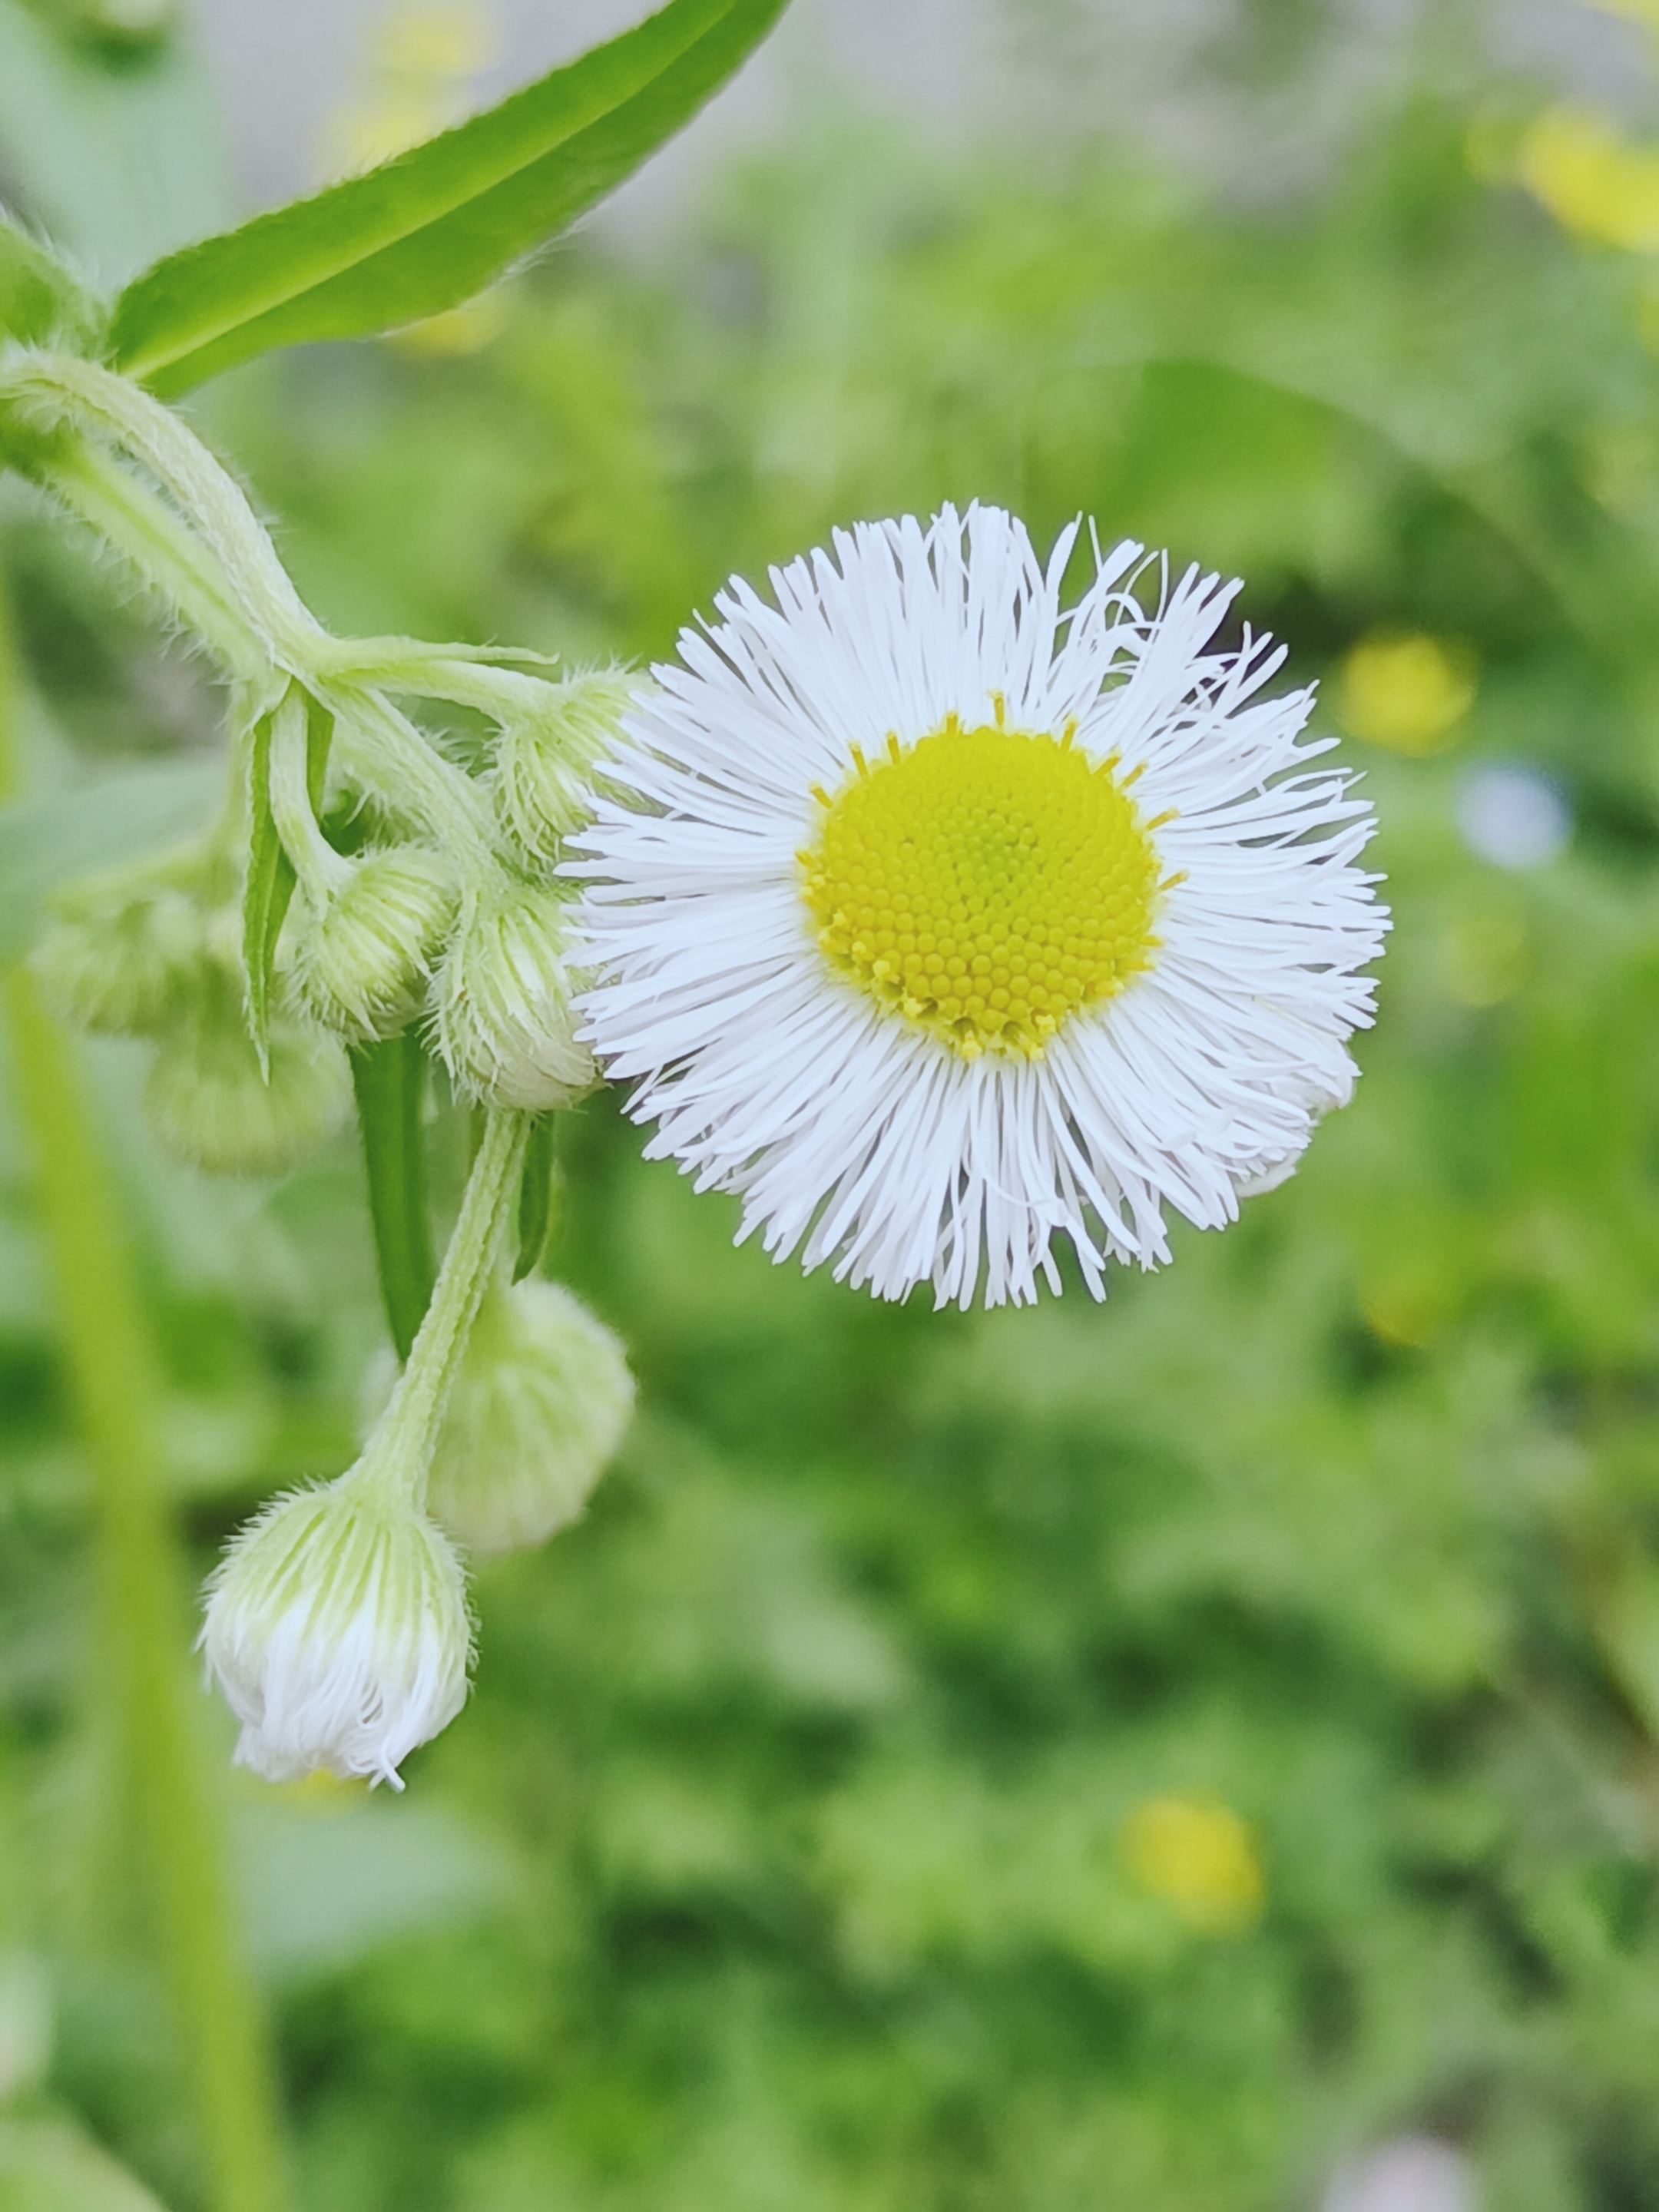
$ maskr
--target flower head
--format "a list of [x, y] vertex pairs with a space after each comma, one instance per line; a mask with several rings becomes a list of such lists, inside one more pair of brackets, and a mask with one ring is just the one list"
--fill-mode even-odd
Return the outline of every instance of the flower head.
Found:
[[321, 1766], [341, 1777], [364, 1776], [402, 1787], [397, 1769], [408, 1753], [448, 1725], [465, 1698], [472, 1636], [461, 1566], [449, 1540], [397, 1490], [351, 1473], [325, 1486], [303, 1489], [276, 1499], [237, 1535], [210, 1583], [201, 1646], [242, 1727], [235, 1759], [270, 1781], [291, 1780]]
[[613, 749], [622, 714], [639, 684], [626, 671], [601, 670], [539, 686], [537, 713], [521, 713], [503, 721], [495, 748], [492, 778], [500, 811], [526, 854], [548, 862], [560, 858], [563, 839], [591, 817], [593, 773], [597, 764]]
[[1357, 973], [1379, 951], [1387, 918], [1357, 861], [1373, 824], [1342, 771], [1308, 772], [1331, 740], [1301, 741], [1312, 693], [1261, 699], [1284, 653], [1247, 631], [1236, 649], [1214, 643], [1237, 587], [1191, 570], [1148, 612], [1133, 592], [1142, 548], [1120, 544], [1068, 611], [1060, 594], [1078, 532], [1064, 532], [1045, 569], [1013, 517], [978, 507], [860, 527], [772, 575], [775, 606], [736, 580], [633, 712], [572, 870], [586, 878], [580, 955], [595, 969], [585, 1030], [610, 1074], [635, 1080], [630, 1111], [659, 1123], [648, 1149], [745, 1200], [741, 1231], [893, 1298], [928, 1280], [940, 1299], [1030, 1300], [1039, 1275], [1058, 1288], [1054, 1240], [1067, 1237], [1097, 1296], [1109, 1255], [1152, 1266], [1169, 1257], [1164, 1207], [1208, 1226], [1235, 1218], [1240, 1196], [1289, 1172], [1320, 1114], [1349, 1097], [1355, 1074], [1344, 1040], [1369, 1018], [1372, 986]]
[[477, 1553], [490, 1553], [537, 1545], [578, 1517], [632, 1417], [634, 1387], [620, 1342], [568, 1291], [551, 1282], [532, 1280], [491, 1290], [480, 1309], [438, 1442], [428, 1490], [428, 1510], [446, 1528]]
[[185, 889], [156, 879], [135, 888], [121, 885], [105, 896], [95, 884], [76, 899], [62, 901], [60, 914], [35, 949], [31, 963], [55, 1009], [67, 1020], [94, 1032], [125, 1036], [152, 1036], [166, 1028], [188, 999], [206, 955], [206, 933], [202, 909]]
[[316, 1021], [356, 1042], [393, 1035], [418, 1012], [444, 939], [453, 922], [459, 901], [449, 869], [439, 852], [408, 844], [371, 853], [343, 866], [337, 886], [319, 908], [303, 896], [295, 910], [295, 977], [301, 1003]]
[[467, 892], [459, 927], [435, 977], [431, 997], [435, 1042], [459, 1091], [474, 1101], [501, 1108], [538, 1112], [568, 1104], [590, 1089], [597, 1078], [591, 1049], [578, 1038], [567, 960], [569, 906], [559, 892], [501, 869]]
[[272, 1024], [264, 1066], [248, 1032], [239, 987], [217, 963], [206, 964], [190, 1005], [161, 1036], [145, 1087], [145, 1108], [157, 1139], [173, 1156], [213, 1174], [278, 1174], [331, 1137], [347, 1117], [352, 1096], [349, 1067], [338, 1042], [321, 1030], [284, 1019]]

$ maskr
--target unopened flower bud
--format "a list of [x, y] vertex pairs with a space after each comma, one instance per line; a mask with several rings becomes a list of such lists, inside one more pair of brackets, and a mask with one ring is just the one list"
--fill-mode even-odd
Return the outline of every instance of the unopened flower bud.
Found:
[[458, 900], [450, 870], [438, 852], [408, 845], [372, 853], [356, 861], [320, 907], [303, 897], [296, 915], [294, 939], [294, 980], [301, 1001], [315, 1019], [355, 1042], [397, 1034], [418, 1011], [441, 948], [455, 919]]
[[538, 1544], [578, 1517], [626, 1429], [633, 1410], [634, 1386], [620, 1342], [566, 1289], [544, 1280], [492, 1289], [480, 1310], [440, 1437], [430, 1479], [428, 1508], [447, 1529], [477, 1553], [494, 1553]]
[[592, 1054], [577, 1037], [572, 982], [566, 966], [568, 904], [561, 892], [498, 871], [465, 900], [459, 926], [434, 980], [433, 1000], [436, 1043], [461, 1094], [495, 1108], [538, 1111], [567, 1104], [589, 1090], [598, 1077]]
[[270, 1781], [295, 1779], [315, 1769], [401, 1784], [397, 1768], [410, 1751], [448, 1725], [466, 1698], [472, 1632], [461, 1565], [447, 1537], [395, 1489], [356, 1470], [331, 1484], [278, 1498], [238, 1534], [210, 1584], [201, 1648], [242, 1727], [235, 1759]]
[[146, 1108], [158, 1139], [173, 1156], [210, 1172], [253, 1175], [278, 1173], [326, 1140], [343, 1122], [352, 1101], [349, 1066], [338, 1042], [319, 1031], [278, 1019], [270, 1024], [267, 1068], [262, 1068], [230, 980], [214, 971], [188, 1016], [162, 1038], [145, 1090]]
[[517, 716], [504, 722], [496, 745], [493, 781], [501, 816], [527, 853], [550, 863], [558, 858], [562, 841], [591, 817], [595, 771], [617, 742], [621, 718], [641, 679], [622, 672], [603, 670], [540, 687], [546, 697], [544, 711]]
[[94, 892], [78, 897], [44, 933], [31, 963], [51, 1005], [70, 1024], [97, 1033], [125, 1036], [153, 1035], [167, 1026], [186, 1000], [207, 950], [204, 917], [196, 900], [179, 887], [156, 883], [101, 897]]

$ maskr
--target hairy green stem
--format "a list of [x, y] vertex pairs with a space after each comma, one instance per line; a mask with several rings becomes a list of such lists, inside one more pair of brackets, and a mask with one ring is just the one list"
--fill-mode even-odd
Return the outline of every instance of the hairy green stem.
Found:
[[129, 379], [70, 355], [24, 354], [9, 367], [0, 384], [0, 399], [9, 400], [34, 427], [65, 427], [106, 438], [121, 446], [161, 484], [210, 550], [243, 620], [262, 638], [275, 659], [291, 669], [307, 661], [322, 632], [295, 591], [242, 489], [179, 416]]
[[83, 440], [66, 441], [37, 471], [40, 483], [69, 510], [131, 562], [148, 585], [168, 603], [185, 628], [203, 642], [238, 680], [261, 694], [272, 687], [271, 664], [263, 642], [242, 617], [225, 583], [196, 538], [169, 506], [106, 452]]
[[[156, 1365], [105, 1158], [70, 1043], [46, 1014], [27, 971], [14, 968], [0, 983], [19, 1107], [35, 1156], [42, 1225], [50, 1255], [63, 1341], [93, 1479], [95, 1559], [107, 1663], [120, 1707], [177, 2014], [191, 2071], [213, 2212], [281, 2212], [287, 2198], [272, 2073], [264, 2027], [240, 1943], [226, 1859], [223, 1808], [199, 1733], [203, 1712], [188, 1668], [184, 1572], [164, 1489]], [[0, 804], [13, 794], [17, 779], [17, 673], [0, 605]]]
[[439, 1429], [480, 1303], [498, 1263], [506, 1229], [515, 1206], [533, 1116], [515, 1111], [490, 1112], [428, 1308], [390, 1405], [364, 1455], [361, 1468], [365, 1479], [386, 1480], [422, 1504]]
[[425, 833], [476, 866], [488, 860], [494, 848], [495, 832], [489, 802], [475, 779], [442, 756], [433, 739], [378, 691], [320, 680], [314, 687], [317, 697], [335, 715], [337, 753], [363, 787], [417, 821]]

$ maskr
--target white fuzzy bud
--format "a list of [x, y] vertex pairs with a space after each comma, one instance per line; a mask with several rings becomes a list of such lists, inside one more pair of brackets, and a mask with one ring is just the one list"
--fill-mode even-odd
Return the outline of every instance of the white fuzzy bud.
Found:
[[568, 1104], [593, 1086], [598, 1071], [590, 1049], [577, 1038], [572, 981], [566, 966], [568, 904], [558, 891], [498, 871], [468, 893], [459, 927], [434, 980], [432, 1000], [434, 1038], [457, 1089], [463, 1096], [495, 1108], [537, 1112]]
[[293, 981], [301, 1005], [316, 1020], [355, 1042], [395, 1035], [418, 1012], [442, 944], [455, 920], [458, 899], [451, 872], [440, 854], [428, 848], [410, 845], [368, 854], [349, 864], [349, 869], [319, 906], [302, 894], [293, 926]]
[[641, 684], [637, 676], [605, 670], [540, 686], [545, 702], [542, 709], [504, 720], [496, 744], [492, 781], [501, 817], [526, 852], [545, 862], [557, 860], [562, 840], [591, 818], [596, 771], [617, 744], [622, 715]]
[[51, 1006], [70, 1024], [97, 1033], [123, 1036], [153, 1035], [166, 1027], [186, 1002], [206, 953], [206, 922], [197, 901], [179, 887], [158, 884], [105, 899], [91, 895], [80, 899], [47, 929], [32, 956], [32, 965]]
[[150, 1071], [145, 1093], [146, 1109], [157, 1138], [173, 1156], [210, 1172], [253, 1175], [278, 1173], [327, 1139], [343, 1123], [351, 1103], [350, 1075], [342, 1047], [322, 1032], [279, 1020], [270, 1025], [267, 1068], [263, 1070], [230, 981], [216, 972], [188, 1017], [163, 1036]]
[[393, 1488], [354, 1472], [331, 1484], [278, 1498], [239, 1533], [210, 1583], [201, 1648], [242, 1728], [235, 1759], [270, 1781], [292, 1780], [316, 1769], [402, 1785], [397, 1769], [410, 1751], [441, 1731], [459, 1711], [467, 1692], [472, 1638], [462, 1568], [449, 1539]]
[[443, 1526], [475, 1552], [495, 1553], [539, 1544], [579, 1516], [632, 1418], [635, 1391], [621, 1343], [568, 1290], [550, 1282], [532, 1280], [490, 1291], [480, 1310], [441, 1431], [430, 1477], [428, 1508]]

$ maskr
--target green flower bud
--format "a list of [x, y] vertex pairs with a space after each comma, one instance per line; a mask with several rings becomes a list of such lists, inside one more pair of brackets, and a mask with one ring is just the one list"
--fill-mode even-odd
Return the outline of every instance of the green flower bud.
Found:
[[641, 679], [622, 671], [594, 672], [539, 687], [546, 700], [544, 711], [513, 717], [503, 723], [495, 748], [493, 784], [501, 816], [527, 854], [550, 863], [558, 857], [562, 839], [591, 818], [596, 770], [617, 742], [620, 720]]
[[200, 1647], [242, 1728], [235, 1759], [270, 1781], [295, 1779], [317, 1768], [403, 1786], [397, 1768], [411, 1750], [441, 1730], [459, 1711], [466, 1695], [473, 1640], [462, 1567], [450, 1540], [392, 1485], [366, 1477], [361, 1467], [332, 1483], [279, 1497], [237, 1534], [210, 1583]]
[[31, 963], [51, 1006], [69, 1024], [97, 1033], [125, 1036], [154, 1035], [167, 1026], [186, 1003], [206, 954], [206, 923], [200, 906], [187, 891], [163, 882], [81, 895], [47, 930], [33, 952]]
[[231, 980], [213, 969], [189, 1015], [162, 1038], [149, 1074], [144, 1101], [157, 1138], [173, 1156], [210, 1172], [253, 1175], [277, 1173], [326, 1140], [343, 1123], [352, 1103], [349, 1070], [340, 1044], [321, 1032], [278, 1019], [271, 1024], [267, 1071], [262, 1069]]
[[292, 943], [294, 985], [301, 1003], [315, 1019], [355, 1042], [395, 1035], [419, 1010], [442, 943], [454, 923], [459, 902], [450, 870], [437, 851], [409, 845], [373, 853], [349, 864], [349, 872], [319, 906], [303, 894], [298, 907]]
[[497, 1108], [538, 1111], [567, 1104], [592, 1088], [598, 1073], [591, 1051], [578, 1037], [572, 981], [565, 965], [568, 906], [561, 892], [498, 871], [465, 897], [459, 927], [434, 981], [433, 1003], [435, 1041], [459, 1093]]
[[494, 1553], [538, 1544], [578, 1517], [629, 1425], [635, 1389], [621, 1343], [568, 1290], [550, 1282], [532, 1280], [489, 1291], [479, 1311], [440, 1437], [430, 1478], [428, 1509], [448, 1531], [477, 1553]]

